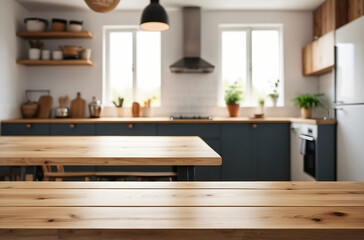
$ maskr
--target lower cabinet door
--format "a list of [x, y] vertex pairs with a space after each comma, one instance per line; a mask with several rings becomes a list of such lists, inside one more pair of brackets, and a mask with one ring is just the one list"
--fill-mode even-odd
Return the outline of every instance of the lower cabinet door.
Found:
[[[220, 166], [196, 166], [195, 171], [196, 180], [199, 181], [217, 181], [221, 180], [221, 175], [222, 167]], [[208, 145], [218, 153], [220, 154], [220, 140], [218, 139], [210, 139], [206, 138], [208, 139], [203, 139]]]
[[256, 159], [255, 155], [256, 151], [254, 141], [253, 129], [251, 124], [223, 124], [221, 127], [221, 139], [222, 167], [222, 180], [233, 181], [256, 180], [257, 175], [256, 170]]
[[273, 124], [257, 124], [257, 128], [254, 130], [256, 138], [256, 152], [257, 174], [257, 180], [268, 181], [290, 181], [290, 124], [278, 123]]
[[95, 135], [95, 125], [93, 124], [76, 124], [70, 123], [72, 124], [51, 124], [51, 135], [54, 136], [91, 136]]
[[9, 123], [5, 124], [2, 124], [2, 135], [5, 136], [45, 136], [50, 135], [50, 124], [44, 124], [22, 123], [18, 124]]
[[156, 136], [157, 134], [157, 125], [155, 124], [136, 124], [132, 123], [130, 124], [96, 124], [96, 135], [105, 136]]

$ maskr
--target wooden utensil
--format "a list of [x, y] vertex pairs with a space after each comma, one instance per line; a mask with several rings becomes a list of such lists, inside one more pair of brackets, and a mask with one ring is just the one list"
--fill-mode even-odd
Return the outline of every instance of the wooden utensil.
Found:
[[38, 105], [38, 109], [37, 118], [49, 118], [50, 116], [51, 109], [53, 100], [51, 96], [42, 96], [39, 98]]
[[59, 107], [62, 108], [66, 108], [67, 105], [69, 100], [68, 96], [64, 96], [66, 97], [60, 97], [59, 100]]
[[132, 109], [132, 116], [135, 117], [139, 117], [140, 115], [140, 104], [136, 102], [133, 102]]
[[79, 92], [78, 91], [77, 96], [71, 103], [71, 117], [74, 118], [85, 118], [86, 105], [86, 101], [85, 100], [81, 98], [81, 93]]

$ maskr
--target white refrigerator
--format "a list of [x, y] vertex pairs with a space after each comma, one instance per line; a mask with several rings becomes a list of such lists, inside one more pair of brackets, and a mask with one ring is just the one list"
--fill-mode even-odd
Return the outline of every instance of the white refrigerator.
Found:
[[336, 100], [336, 114], [338, 122], [337, 133], [337, 180], [342, 181], [364, 181], [364, 16], [340, 28], [336, 32]]

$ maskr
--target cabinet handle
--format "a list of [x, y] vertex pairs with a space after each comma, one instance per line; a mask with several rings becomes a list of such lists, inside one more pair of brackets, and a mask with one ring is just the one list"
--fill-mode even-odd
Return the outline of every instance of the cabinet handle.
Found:
[[32, 126], [31, 124], [26, 124], [26, 128], [30, 129]]
[[131, 129], [135, 128], [134, 127], [134, 124], [128, 124], [128, 128]]
[[252, 125], [251, 123], [251, 127], [254, 129], [255, 129], [259, 126], [257, 124], [253, 123]]
[[68, 126], [72, 129], [75, 128], [75, 124], [71, 124]]

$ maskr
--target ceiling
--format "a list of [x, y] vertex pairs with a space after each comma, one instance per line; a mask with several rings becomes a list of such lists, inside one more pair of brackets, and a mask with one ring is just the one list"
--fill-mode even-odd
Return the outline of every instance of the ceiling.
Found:
[[[167, 8], [172, 9], [188, 6], [199, 6], [207, 10], [299, 10], [303, 11], [308, 10], [313, 10], [323, 3], [326, 0], [160, 0], [161, 4]], [[89, 10], [83, 0], [16, 0], [31, 11], [56, 11]], [[149, 2], [149, 0], [122, 0], [117, 8], [119, 10], [139, 10], [144, 8]]]

